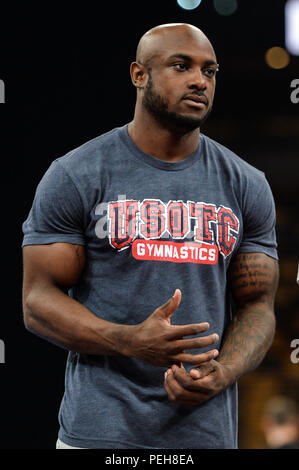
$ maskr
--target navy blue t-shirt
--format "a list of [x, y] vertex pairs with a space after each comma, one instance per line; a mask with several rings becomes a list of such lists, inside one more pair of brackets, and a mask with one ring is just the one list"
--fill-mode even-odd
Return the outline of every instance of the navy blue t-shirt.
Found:
[[[23, 246], [63, 242], [85, 245], [87, 263], [78, 282], [68, 293], [99, 317], [120, 324], [136, 324], [142, 322], [159, 306], [166, 302], [178, 287], [182, 293], [182, 301], [171, 320], [173, 324], [210, 323], [209, 333], [217, 333], [220, 341], [212, 346], [220, 348], [224, 330], [231, 319], [232, 311], [227, 286], [227, 270], [233, 256], [239, 252], [261, 252], [277, 259], [275, 231], [275, 207], [271, 191], [263, 173], [248, 164], [222, 145], [201, 134], [197, 150], [181, 162], [170, 163], [151, 157], [139, 149], [128, 135], [126, 125], [97, 137], [53, 162], [38, 186], [31, 211], [23, 226], [24, 237]], [[123, 356], [87, 355], [69, 352], [66, 366], [65, 389], [59, 413], [59, 438], [68, 445], [90, 448], [179, 448], [184, 449], [237, 448], [237, 388], [235, 384], [198, 407], [170, 402], [163, 386], [165, 368], [154, 366], [144, 361]]]

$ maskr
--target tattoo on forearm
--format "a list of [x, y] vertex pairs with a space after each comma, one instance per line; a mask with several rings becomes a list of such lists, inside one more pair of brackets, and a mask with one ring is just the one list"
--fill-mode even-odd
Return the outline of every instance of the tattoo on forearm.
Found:
[[278, 266], [276, 261], [266, 255], [259, 253], [254, 253], [246, 254], [238, 254], [230, 269], [229, 278], [230, 286], [236, 305], [236, 311], [233, 319], [227, 330], [219, 357], [220, 361], [233, 365], [237, 377], [257, 367], [264, 357], [272, 342], [275, 329], [274, 300], [278, 282]]

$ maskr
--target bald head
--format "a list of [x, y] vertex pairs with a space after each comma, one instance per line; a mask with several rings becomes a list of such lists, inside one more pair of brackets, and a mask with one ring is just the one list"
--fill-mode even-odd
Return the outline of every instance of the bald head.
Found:
[[136, 55], [136, 61], [148, 67], [150, 67], [155, 58], [160, 55], [163, 50], [167, 50], [175, 45], [182, 47], [192, 39], [198, 41], [198, 47], [205, 46], [205, 47], [209, 46], [215, 55], [213, 47], [206, 35], [198, 28], [192, 25], [183, 23], [170, 23], [157, 26], [146, 32], [141, 38], [138, 45]]

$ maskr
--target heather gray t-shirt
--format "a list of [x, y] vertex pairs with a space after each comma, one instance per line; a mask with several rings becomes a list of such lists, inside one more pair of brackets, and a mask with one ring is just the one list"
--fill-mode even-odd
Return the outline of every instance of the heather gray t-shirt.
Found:
[[[208, 321], [210, 325], [209, 333], [218, 333], [220, 340], [212, 347], [220, 347], [224, 330], [232, 315], [226, 277], [229, 262], [237, 252], [261, 252], [277, 259], [275, 232], [275, 209], [271, 191], [263, 173], [248, 164], [226, 148], [201, 133], [198, 149], [183, 161], [168, 163], [145, 154], [133, 143], [127, 132], [127, 125], [97, 137], [53, 162], [38, 186], [31, 211], [23, 226], [24, 238], [23, 245], [46, 244], [62, 242], [85, 245], [86, 263], [81, 279], [68, 293], [96, 315], [111, 322], [134, 325], [141, 322], [172, 296], [177, 287], [182, 291], [182, 302], [172, 317], [172, 324], [187, 324]], [[237, 448], [237, 388], [236, 384], [198, 407], [169, 402], [163, 383], [165, 369], [134, 358], [69, 353], [66, 366], [65, 390], [59, 413], [59, 438], [69, 445], [91, 448], [169, 448], [182, 449]]]

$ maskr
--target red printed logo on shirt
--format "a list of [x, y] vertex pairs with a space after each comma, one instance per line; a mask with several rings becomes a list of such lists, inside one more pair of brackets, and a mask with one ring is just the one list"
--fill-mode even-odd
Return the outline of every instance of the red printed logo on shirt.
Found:
[[108, 236], [110, 245], [119, 251], [132, 247], [132, 254], [135, 259], [144, 260], [169, 261], [181, 263], [217, 264], [219, 252], [224, 258], [231, 254], [235, 246], [240, 228], [239, 220], [230, 208], [201, 202], [174, 200], [165, 203], [159, 199], [146, 199], [142, 201], [126, 199], [108, 202]]
[[135, 259], [161, 261], [170, 261], [180, 263], [216, 264], [218, 260], [218, 248], [214, 245], [206, 245], [189, 242], [181, 243], [162, 241], [152, 241], [136, 239], [132, 245], [132, 254]]

